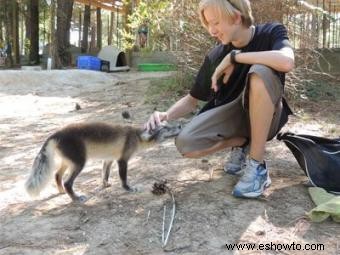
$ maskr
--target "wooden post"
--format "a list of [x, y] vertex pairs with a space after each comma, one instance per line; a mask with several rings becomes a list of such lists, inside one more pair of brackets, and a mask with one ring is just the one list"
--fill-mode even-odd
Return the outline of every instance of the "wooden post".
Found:
[[[335, 40], [336, 38], [336, 32], [335, 34], [336, 29], [335, 24], [336, 26], [336, 19], [332, 21], [333, 23], [333, 46], [332, 44], [333, 48], [337, 47], [335, 46], [336, 40]], [[333, 12], [334, 11], [333, 13], [335, 19], [336, 17], [336, 8], [334, 3], [334, 8]]]
[[[327, 48], [330, 48], [331, 40], [331, 21], [329, 17], [328, 26], [328, 30], [329, 28], [328, 35], [328, 41]], [[331, 15], [331, 1], [329, 1], [328, 11], [329, 15], [330, 17]]]
[[79, 8], [79, 18], [78, 16], [79, 20], [79, 30], [78, 43], [78, 47], [81, 47], [82, 31], [82, 10], [83, 9]]
[[[326, 15], [323, 13], [323, 38], [322, 48], [325, 48], [326, 47], [326, 43], [327, 29], [326, 25], [327, 25]], [[325, 10], [325, 0], [323, 0], [323, 10]]]
[[117, 8], [116, 15], [116, 41], [117, 39], [116, 44], [119, 49], [119, 30], [118, 32], [119, 24], [119, 13]]
[[101, 12], [101, 8], [97, 8], [96, 10], [97, 26], [97, 47], [99, 51], [102, 47], [102, 27]]
[[40, 60], [39, 59], [39, 1], [37, 0], [30, 0], [30, 11], [29, 9], [30, 15], [30, 25], [30, 38], [29, 36], [30, 42], [30, 47], [29, 62], [35, 64], [39, 64]]
[[108, 45], [109, 45], [113, 44], [112, 40], [113, 38], [114, 22], [114, 12], [111, 12], [110, 15], [110, 23], [108, 37]]
[[19, 29], [18, 8], [18, 4], [16, 0], [14, 0], [12, 3], [12, 26], [12, 37], [13, 39], [12, 44], [14, 56], [14, 62], [17, 66], [20, 62], [19, 43]]
[[[49, 44], [49, 57], [51, 57], [52, 59], [52, 63], [54, 62], [53, 60], [53, 49], [55, 40], [55, 0], [51, 0], [50, 11], [50, 27]], [[52, 66], [53, 68], [53, 63]]]
[[81, 47], [81, 51], [82, 53], [86, 53], [88, 50], [88, 37], [90, 24], [91, 14], [91, 6], [89, 5], [85, 5], [84, 15], [83, 30], [83, 34]]
[[[316, 37], [317, 43], [316, 47], [319, 48], [319, 43], [320, 31], [319, 20], [319, 16], [318, 11], [315, 11], [316, 19], [316, 33], [317, 39]], [[319, 6], [319, 0], [317, 0], [316, 5], [318, 8]]]

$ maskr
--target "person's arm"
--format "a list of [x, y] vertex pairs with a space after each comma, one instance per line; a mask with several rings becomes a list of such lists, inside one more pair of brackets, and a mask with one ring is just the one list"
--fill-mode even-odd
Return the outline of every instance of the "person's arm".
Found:
[[[260, 64], [265, 65], [277, 71], [282, 72], [287, 72], [291, 71], [294, 67], [294, 54], [293, 50], [289, 47], [284, 47], [283, 49], [277, 50], [266, 51], [237, 53], [235, 56], [235, 62], [238, 63], [253, 65], [254, 64]], [[216, 69], [212, 77], [212, 88], [217, 92], [217, 81], [224, 73], [225, 75], [223, 82], [226, 83], [231, 73], [230, 70], [233, 65], [230, 58], [230, 54], [228, 54], [221, 62]]]
[[291, 71], [294, 67], [294, 53], [292, 49], [288, 47], [286, 47], [279, 50], [266, 51], [256, 52], [250, 52], [240, 53], [236, 54], [235, 59], [237, 63], [249, 64], [253, 65], [254, 64], [260, 64], [265, 65], [277, 71], [286, 73]]
[[166, 112], [162, 112], [156, 111], [152, 113], [148, 120], [144, 125], [144, 126], [147, 130], [151, 130], [154, 129], [161, 124], [162, 121], [174, 120], [184, 116], [189, 113], [195, 110], [196, 106], [197, 106], [198, 100], [190, 95], [190, 93], [179, 100], [169, 108]]

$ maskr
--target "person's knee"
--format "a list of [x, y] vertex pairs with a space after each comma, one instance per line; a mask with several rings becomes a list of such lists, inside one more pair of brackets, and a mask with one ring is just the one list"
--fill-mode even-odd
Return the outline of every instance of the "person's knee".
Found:
[[188, 151], [188, 147], [193, 144], [194, 140], [193, 137], [192, 137], [185, 132], [182, 131], [176, 138], [175, 140], [175, 144], [177, 148], [177, 149], [185, 158]]
[[265, 65], [259, 64], [255, 64], [251, 66], [249, 70], [249, 75], [254, 74], [263, 80], [273, 79], [277, 76], [276, 75], [273, 69]]
[[274, 78], [272, 77], [276, 74], [274, 74], [272, 69], [266, 66], [262, 65], [253, 65], [250, 70], [248, 75], [249, 75], [248, 79], [249, 79], [248, 85], [249, 87], [249, 94], [257, 97], [261, 97], [261, 98], [266, 95], [271, 98], [271, 92], [269, 87], [273, 85]]
[[273, 73], [272, 69], [264, 65], [262, 65], [256, 64], [251, 67], [249, 73], [249, 87], [251, 91], [256, 91], [265, 89], [265, 85], [266, 79], [265, 77], [270, 77], [274, 74]]
[[256, 64], [256, 65], [251, 66], [248, 76], [249, 81], [248, 83], [250, 94], [257, 95], [261, 97], [268, 95], [271, 99], [273, 104], [275, 105], [279, 102], [282, 97], [283, 93], [283, 87], [281, 82], [274, 70], [269, 67], [264, 65], [260, 65]]
[[259, 64], [255, 64], [250, 67], [249, 72], [250, 74], [255, 73], [259, 75], [260, 76], [268, 76], [275, 75], [273, 69], [265, 65]]

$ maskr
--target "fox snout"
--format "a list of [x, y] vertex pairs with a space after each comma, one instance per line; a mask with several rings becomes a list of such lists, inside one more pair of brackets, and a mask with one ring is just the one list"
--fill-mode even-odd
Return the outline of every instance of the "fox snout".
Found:
[[147, 141], [152, 141], [161, 142], [169, 138], [175, 137], [180, 133], [182, 129], [182, 125], [181, 124], [177, 124], [173, 125], [165, 124], [166, 125], [159, 126], [156, 128], [152, 130], [146, 131], [148, 130], [144, 130], [141, 135], [142, 140]]

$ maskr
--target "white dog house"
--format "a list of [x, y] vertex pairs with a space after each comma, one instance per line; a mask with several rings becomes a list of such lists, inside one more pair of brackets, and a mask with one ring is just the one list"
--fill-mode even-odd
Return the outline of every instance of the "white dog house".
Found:
[[115, 71], [128, 71], [131, 69], [130, 68], [127, 64], [126, 56], [124, 52], [113, 46], [106, 46], [102, 48], [98, 54], [98, 58], [102, 60], [109, 61], [110, 63], [110, 71], [114, 72]]

